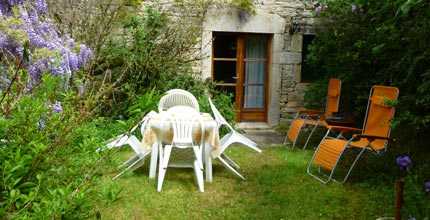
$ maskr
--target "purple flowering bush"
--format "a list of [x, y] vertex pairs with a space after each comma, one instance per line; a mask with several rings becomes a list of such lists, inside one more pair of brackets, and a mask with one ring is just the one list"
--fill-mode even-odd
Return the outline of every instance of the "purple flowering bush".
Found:
[[90, 211], [87, 204], [88, 188], [81, 186], [92, 180], [92, 174], [104, 160], [100, 160], [100, 155], [94, 154], [96, 147], [102, 145], [102, 141], [107, 139], [106, 134], [99, 134], [94, 125], [98, 120], [91, 120], [79, 111], [82, 101], [75, 91], [67, 87], [78, 78], [81, 71], [92, 59], [93, 53], [89, 47], [76, 41], [60, 30], [48, 15], [48, 6], [45, 0], [0, 0], [0, 140], [0, 215], [0, 219], [44, 219], [48, 218], [59, 219], [64, 218], [79, 219], [88, 218]]
[[50, 73], [50, 74], [63, 77], [67, 81], [71, 78], [72, 74], [88, 63], [92, 56], [92, 50], [86, 46], [78, 43], [67, 35], [62, 35], [47, 15], [48, 6], [45, 0], [38, 0], [34, 1], [24, 0], [2, 0], [0, 3], [0, 50], [2, 56], [12, 57], [18, 60], [19, 66], [27, 70], [29, 75], [29, 86], [37, 84], [43, 73]]

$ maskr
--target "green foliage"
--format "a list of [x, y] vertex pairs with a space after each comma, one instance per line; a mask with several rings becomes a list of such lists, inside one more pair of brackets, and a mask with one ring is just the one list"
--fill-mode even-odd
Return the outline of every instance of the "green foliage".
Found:
[[120, 199], [120, 194], [122, 190], [122, 189], [117, 183], [111, 182], [110, 183], [104, 184], [100, 193], [101, 196], [106, 204], [107, 205], [111, 204], [119, 199]]
[[424, 193], [423, 184], [423, 180], [416, 173], [412, 173], [405, 178], [404, 200], [404, 204], [403, 215], [410, 217], [414, 217], [417, 219], [426, 219], [430, 218], [430, 200], [429, 196]]
[[128, 107], [127, 111], [127, 115], [130, 117], [135, 118], [144, 115], [152, 110], [156, 111], [158, 102], [161, 97], [159, 92], [157, 90], [153, 89], [139, 96], [132, 102], [133, 104]]
[[[124, 127], [110, 123], [103, 119], [97, 119], [89, 122], [78, 112], [74, 93], [63, 91], [60, 78], [45, 75], [39, 85], [33, 88], [32, 92], [23, 94], [15, 102], [7, 111], [2, 110], [0, 118], [0, 159], [2, 165], [0, 169], [0, 214], [8, 218], [68, 218], [75, 219], [88, 217], [91, 213], [89, 203], [91, 184], [97, 183], [96, 174], [103, 165], [111, 160], [102, 160], [99, 154], [95, 153], [96, 148], [102, 146], [103, 141], [113, 136], [120, 129], [124, 131]], [[61, 101], [62, 111], [55, 112], [52, 105], [57, 101]], [[110, 154], [102, 156], [109, 158]]]
[[164, 13], [154, 8], [147, 7], [143, 14], [131, 14], [123, 23], [121, 33], [110, 38], [109, 42], [102, 48], [100, 55], [101, 59], [97, 62], [94, 74], [101, 77], [108, 69], [109, 77], [116, 86], [106, 97], [106, 102], [102, 112], [118, 111], [122, 111], [133, 101], [134, 97], [146, 93], [148, 88], [155, 88], [159, 90], [163, 90], [166, 83], [173, 79], [178, 75], [192, 73], [192, 61], [197, 59], [195, 55], [197, 51], [195, 47], [199, 32], [196, 25], [184, 20], [175, 20], [174, 25], [172, 20]]
[[304, 97], [305, 103], [304, 103], [306, 108], [313, 109], [324, 109], [325, 104], [325, 100], [327, 92], [327, 86], [328, 80], [324, 79], [324, 80], [314, 82], [307, 87], [306, 90]]
[[254, 1], [252, 0], [231, 0], [231, 2], [230, 4], [234, 6], [251, 14], [255, 14], [256, 13], [255, 8]]
[[430, 37], [430, 2], [418, 0], [397, 0], [379, 1], [357, 0], [343, 0], [339, 1], [326, 1], [327, 7], [321, 14], [321, 27], [312, 46], [308, 59], [315, 69], [319, 69], [324, 79], [309, 88], [306, 94], [308, 101], [321, 100], [327, 86], [327, 79], [331, 77], [338, 77], [343, 81], [341, 99], [342, 112], [352, 112], [356, 117], [358, 123], [362, 123], [366, 110], [369, 92], [372, 85], [386, 85], [398, 87], [400, 91], [400, 96], [398, 102], [388, 102], [387, 104], [396, 106], [396, 117], [392, 124], [393, 130], [391, 136], [397, 140], [396, 144], [391, 144], [386, 157], [394, 161], [394, 154], [407, 153], [413, 156], [416, 170], [427, 170], [408, 176], [405, 192], [406, 206], [404, 212], [405, 217], [413, 216], [419, 219], [428, 218], [428, 208], [424, 207], [422, 203], [429, 203], [422, 190], [422, 182], [429, 177], [428, 166], [428, 159], [430, 152], [427, 142], [427, 135], [430, 131]]
[[[342, 79], [342, 105], [344, 111], [353, 112], [359, 119], [363, 119], [367, 103], [368, 93], [372, 85], [379, 84], [399, 87], [400, 91], [399, 102], [397, 106], [396, 121], [400, 128], [411, 132], [402, 132], [405, 138], [405, 145], [412, 146], [424, 141], [421, 137], [430, 131], [430, 47], [430, 5], [429, 1], [411, 0], [369, 1], [365, 0], [343, 0], [341, 1], [327, 1], [328, 6], [326, 10], [321, 13], [322, 26], [317, 35], [308, 58], [311, 64], [321, 71], [320, 74], [323, 78], [338, 77]], [[311, 87], [306, 96], [311, 97], [310, 93], [324, 93], [325, 87], [322, 80], [317, 86]], [[415, 143], [411, 143], [409, 139], [414, 139]]]

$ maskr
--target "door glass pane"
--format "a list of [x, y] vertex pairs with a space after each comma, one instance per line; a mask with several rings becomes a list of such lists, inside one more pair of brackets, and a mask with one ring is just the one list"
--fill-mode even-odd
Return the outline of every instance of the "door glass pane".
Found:
[[245, 92], [244, 107], [247, 108], [264, 108], [264, 86], [255, 86], [251, 85], [245, 87]]
[[245, 44], [246, 44], [246, 58], [266, 58], [266, 52], [267, 38], [268, 37], [255, 35], [256, 36], [247, 36]]
[[233, 35], [214, 34], [214, 40], [213, 44], [214, 50], [214, 57], [217, 58], [236, 58], [237, 46], [237, 37]]
[[236, 62], [234, 61], [214, 61], [214, 80], [218, 82], [231, 83], [236, 83], [236, 79], [233, 77], [236, 77]]
[[245, 85], [250, 84], [264, 84], [265, 76], [265, 71], [266, 65], [265, 61], [249, 61], [245, 63], [246, 74], [245, 77]]
[[266, 57], [266, 52], [267, 38], [263, 36], [248, 36], [246, 40], [246, 49], [245, 58], [250, 59], [245, 62], [245, 68], [244, 91], [244, 108], [264, 108], [265, 102], [265, 83], [266, 61], [253, 61], [252, 58], [265, 59]]

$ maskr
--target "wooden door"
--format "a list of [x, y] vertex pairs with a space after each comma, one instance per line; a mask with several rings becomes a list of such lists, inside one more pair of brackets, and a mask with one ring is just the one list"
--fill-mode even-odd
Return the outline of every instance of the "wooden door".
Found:
[[270, 59], [270, 49], [271, 39], [270, 35], [256, 34], [214, 33], [213, 56], [213, 78], [219, 88], [232, 94], [235, 102], [237, 114], [237, 121], [242, 122], [248, 121], [263, 122], [267, 121], [268, 74]]

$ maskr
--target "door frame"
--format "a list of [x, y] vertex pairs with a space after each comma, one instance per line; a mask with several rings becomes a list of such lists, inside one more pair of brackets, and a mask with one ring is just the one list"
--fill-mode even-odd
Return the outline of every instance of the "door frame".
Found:
[[[237, 36], [236, 75], [237, 78], [236, 83], [236, 94], [235, 101], [236, 121], [239, 122], [268, 122], [268, 106], [270, 95], [270, 84], [269, 86], [271, 72], [272, 54], [272, 50], [273, 34], [257, 33], [226, 32], [213, 32], [213, 36], [218, 34], [232, 35]], [[254, 35], [262, 35], [267, 37], [266, 54], [265, 76], [264, 87], [264, 106], [263, 111], [259, 108], [255, 108], [243, 109], [244, 99], [244, 88], [243, 86], [245, 78], [245, 52], [246, 47], [245, 42], [246, 36], [251, 36]], [[215, 78], [214, 74], [214, 64], [216, 60], [214, 56], [214, 52], [215, 48], [212, 46], [211, 67], [211, 76], [213, 80]]]

